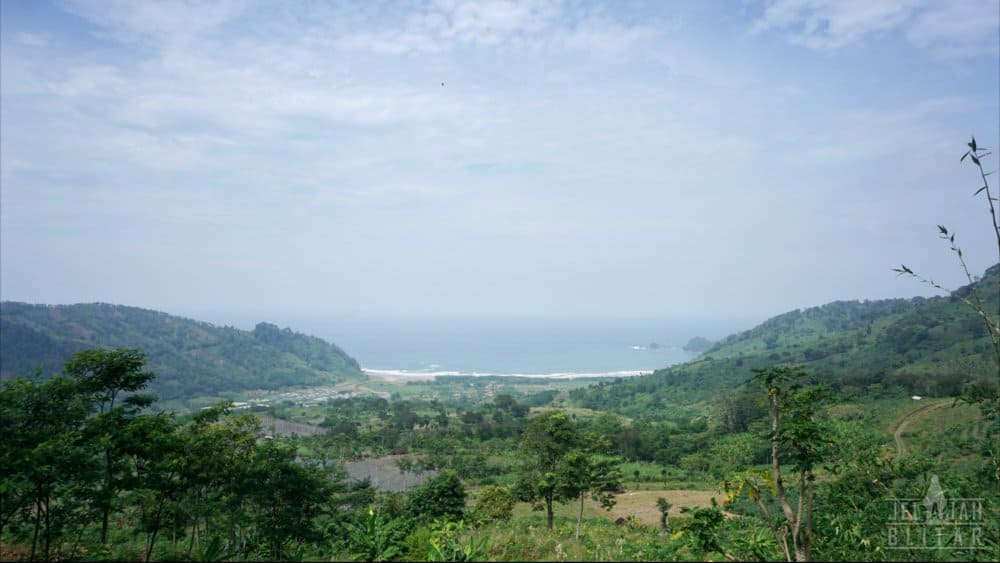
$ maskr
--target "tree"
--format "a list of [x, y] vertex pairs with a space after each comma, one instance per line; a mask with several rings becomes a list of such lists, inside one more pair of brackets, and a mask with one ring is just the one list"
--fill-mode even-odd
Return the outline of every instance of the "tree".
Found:
[[294, 444], [271, 439], [257, 443], [254, 448], [253, 460], [243, 481], [248, 484], [248, 498], [256, 513], [254, 520], [259, 536], [265, 540], [267, 556], [275, 560], [286, 558], [286, 543], [291, 542], [298, 548], [303, 541], [319, 539], [314, 529], [313, 521], [316, 516], [324, 512], [333, 491], [332, 481], [322, 468], [315, 464], [296, 459], [296, 448]]
[[580, 436], [576, 426], [563, 411], [552, 411], [530, 419], [522, 435], [518, 452], [521, 462], [517, 483], [514, 490], [515, 498], [525, 502], [530, 502], [535, 509], [545, 508], [547, 528], [552, 530], [554, 518], [553, 504], [575, 498], [575, 494], [566, 497], [567, 490], [559, 486], [557, 471], [564, 456], [579, 444]]
[[[829, 455], [832, 442], [829, 434], [817, 419], [817, 413], [829, 397], [825, 387], [804, 387], [800, 381], [808, 375], [801, 367], [777, 366], [765, 369], [754, 370], [756, 374], [752, 380], [767, 389], [767, 402], [771, 423], [769, 437], [771, 444], [771, 472], [764, 475], [764, 480], [771, 485], [787, 522], [780, 535], [773, 526], [771, 517], [760, 498], [761, 487], [748, 480], [744, 480], [735, 485], [725, 484], [731, 499], [744, 490], [757, 502], [789, 561], [811, 561], [813, 539], [814, 469]], [[795, 509], [792, 505], [782, 472], [784, 465], [798, 474], [798, 496]], [[793, 551], [789, 552], [785, 533], [791, 534]]]
[[734, 394], [727, 394], [719, 405], [720, 417], [728, 433], [735, 434], [747, 431], [749, 424], [764, 414], [760, 406], [759, 401], [749, 390], [744, 389]]
[[52, 559], [51, 546], [59, 539], [61, 530], [72, 513], [86, 508], [86, 504], [77, 494], [88, 489], [94, 479], [93, 451], [81, 430], [84, 421], [91, 411], [91, 406], [77, 381], [59, 376], [40, 383], [19, 378], [2, 384], [0, 392], [0, 430], [3, 436], [3, 446], [0, 450], [0, 490], [2, 502], [0, 509], [0, 538], [7, 524], [18, 515], [33, 526], [30, 559], [34, 560], [41, 539], [41, 559]]
[[442, 474], [429, 479], [420, 487], [411, 492], [406, 510], [416, 518], [431, 520], [443, 517], [457, 520], [461, 518], [464, 511], [466, 496], [466, 492], [464, 487], [454, 471], [447, 471]]
[[190, 557], [196, 545], [201, 548], [203, 532], [209, 530], [212, 513], [223, 513], [227, 521], [220, 528], [225, 529], [228, 536], [226, 551], [242, 552], [248, 549], [248, 538], [254, 537], [259, 541], [260, 535], [254, 534], [253, 493], [261, 485], [253, 479], [254, 465], [258, 463], [256, 455], [256, 437], [259, 426], [258, 418], [250, 414], [223, 417], [229, 414], [231, 403], [223, 402], [194, 414], [191, 423], [182, 432], [186, 457], [179, 474], [183, 489], [182, 531], [191, 526], [186, 556]]
[[672, 506], [665, 497], [658, 497], [656, 500], [657, 509], [661, 514], [661, 527], [665, 530], [669, 530], [669, 511]]
[[137, 391], [145, 387], [156, 376], [150, 372], [142, 371], [146, 361], [146, 355], [139, 349], [118, 349], [112, 350], [92, 349], [78, 352], [66, 364], [64, 370], [66, 374], [81, 381], [83, 390], [91, 393], [100, 413], [111, 410], [120, 394]]
[[480, 492], [475, 508], [476, 512], [489, 519], [498, 521], [510, 519], [513, 511], [515, 500], [510, 490], [506, 487], [494, 485], [490, 485], [483, 488]]
[[152, 404], [152, 398], [144, 396], [130, 396], [123, 401], [124, 405], [115, 405], [120, 394], [135, 392], [145, 387], [155, 375], [143, 370], [146, 358], [144, 353], [136, 349], [119, 349], [113, 350], [94, 349], [78, 352], [65, 365], [66, 374], [79, 380], [81, 389], [91, 396], [98, 409], [98, 414], [87, 422], [88, 431], [101, 446], [103, 461], [103, 480], [96, 500], [102, 514], [101, 543], [106, 544], [110, 514], [114, 510], [119, 488], [124, 478], [123, 473], [127, 468], [123, 463], [126, 452], [131, 445], [127, 441], [127, 427], [140, 410]]
[[145, 416], [137, 419], [128, 426], [127, 442], [133, 445], [128, 452], [131, 480], [129, 487], [133, 497], [132, 501], [139, 511], [138, 531], [145, 532], [145, 560], [149, 561], [162, 524], [168, 501], [176, 502], [182, 489], [182, 484], [179, 478], [182, 467], [186, 462], [183, 438], [179, 432], [177, 423], [169, 416], [161, 413], [155, 416]]
[[579, 508], [576, 529], [576, 539], [579, 539], [585, 498], [589, 494], [592, 499], [600, 503], [606, 510], [610, 510], [616, 503], [614, 493], [622, 486], [622, 475], [619, 467], [620, 459], [601, 455], [597, 453], [585, 451], [569, 451], [558, 466], [556, 474], [559, 485], [559, 496], [566, 498], [578, 497], [579, 501]]

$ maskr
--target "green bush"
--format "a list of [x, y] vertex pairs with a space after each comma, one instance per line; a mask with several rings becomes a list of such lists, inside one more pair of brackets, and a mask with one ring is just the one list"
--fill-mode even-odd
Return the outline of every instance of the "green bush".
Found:
[[511, 492], [507, 487], [491, 485], [483, 488], [476, 503], [475, 511], [484, 518], [496, 521], [509, 520], [512, 514], [515, 502], [514, 498]]
[[425, 520], [432, 520], [438, 518], [461, 519], [464, 511], [466, 496], [465, 488], [454, 471], [448, 471], [440, 475], [430, 478], [425, 484], [411, 492], [409, 499], [407, 510], [412, 517]]

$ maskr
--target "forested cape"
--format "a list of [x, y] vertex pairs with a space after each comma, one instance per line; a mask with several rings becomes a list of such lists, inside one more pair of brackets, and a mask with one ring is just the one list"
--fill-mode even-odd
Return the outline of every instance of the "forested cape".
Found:
[[326, 385], [365, 377], [357, 362], [334, 344], [267, 323], [260, 323], [251, 331], [219, 326], [145, 309], [111, 304], [39, 305], [4, 301], [0, 306], [0, 376], [4, 379], [27, 375], [40, 368], [45, 376], [60, 373], [64, 364], [74, 353], [90, 348], [140, 348], [149, 356], [148, 368], [157, 375], [148, 389], [163, 400], [231, 391], [311, 385]]
[[674, 410], [703, 402], [712, 402], [718, 392], [735, 390], [753, 375], [753, 370], [779, 364], [806, 365], [815, 381], [827, 381], [838, 394], [874, 398], [898, 393], [940, 396], [957, 396], [967, 384], [995, 385], [997, 375], [996, 360], [984, 323], [979, 315], [959, 299], [975, 289], [986, 310], [1000, 314], [1000, 263], [989, 268], [975, 284], [959, 288], [951, 296], [867, 301], [841, 301], [775, 316], [754, 328], [727, 337], [692, 362], [659, 370], [648, 376], [611, 382], [572, 391], [573, 401], [582, 406], [637, 416], [658, 412], [674, 416]]

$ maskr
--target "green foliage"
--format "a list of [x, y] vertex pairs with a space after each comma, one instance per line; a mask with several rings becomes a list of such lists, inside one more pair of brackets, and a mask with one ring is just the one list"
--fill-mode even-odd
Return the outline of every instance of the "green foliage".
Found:
[[373, 508], [369, 508], [367, 518], [361, 523], [351, 523], [347, 524], [349, 548], [356, 561], [370, 561], [374, 562], [391, 561], [401, 553], [402, 541], [405, 535], [401, 520], [386, 521], [380, 513], [376, 512]]
[[685, 539], [694, 550], [700, 560], [705, 560], [707, 555], [714, 553], [726, 556], [728, 552], [720, 545], [720, 529], [724, 521], [724, 515], [716, 506], [713, 498], [713, 506], [709, 508], [693, 508], [685, 507], [681, 509], [682, 514], [688, 515], [690, 519], [686, 521], [680, 526], [680, 530], [676, 533], [676, 537]]
[[145, 354], [137, 349], [119, 349], [113, 350], [93, 349], [79, 352], [68, 360], [64, 369], [66, 374], [81, 381], [82, 388], [91, 394], [101, 413], [113, 409], [119, 394], [137, 391], [147, 386], [154, 376], [151, 372], [142, 371], [147, 360]]
[[661, 514], [660, 524], [663, 529], [669, 529], [669, 512], [672, 507], [672, 504], [668, 502], [666, 498], [662, 497], [658, 497], [656, 500], [656, 505], [658, 510]]
[[407, 513], [417, 519], [431, 520], [441, 518], [460, 519], [464, 512], [466, 496], [465, 488], [454, 471], [447, 471], [442, 474], [431, 478], [423, 485], [410, 493], [407, 508]]
[[515, 502], [513, 495], [508, 487], [494, 485], [490, 485], [483, 488], [479, 493], [475, 508], [475, 512], [488, 520], [499, 521], [510, 519], [512, 514]]
[[[982, 287], [978, 287], [968, 267], [963, 252], [956, 242], [956, 234], [943, 225], [938, 225], [939, 237], [948, 243], [951, 251], [957, 258], [969, 285], [957, 291], [949, 291], [932, 279], [924, 277], [904, 265], [893, 269], [900, 275], [907, 275], [935, 288], [950, 294], [952, 298], [962, 302], [979, 316], [992, 344], [998, 369], [1000, 366], [1000, 311], [990, 299], [1000, 293], [1000, 278]], [[997, 258], [1000, 259], [1000, 223], [995, 204], [996, 199], [992, 195], [988, 177], [992, 172], [986, 173], [981, 160], [992, 153], [978, 146], [974, 136], [968, 144], [969, 150], [964, 153], [960, 161], [969, 158], [971, 163], [977, 167], [981, 177], [983, 185], [974, 192], [974, 197], [983, 193], [991, 219], [991, 225], [996, 241]], [[980, 289], [984, 290], [989, 297], [985, 300], [981, 295]]]
[[566, 501], [575, 497], [576, 493], [561, 485], [558, 472], [564, 457], [570, 450], [580, 445], [580, 435], [577, 428], [567, 415], [561, 411], [552, 411], [530, 419], [519, 444], [519, 456], [522, 463], [514, 490], [514, 496], [519, 500], [532, 503], [534, 508], [545, 508], [547, 515], [547, 525], [550, 530], [553, 524], [553, 503]]
[[190, 558], [191, 561], [204, 562], [215, 562], [224, 561], [233, 557], [235, 553], [226, 553], [223, 542], [221, 538], [217, 536], [213, 536], [208, 542], [193, 553]]
[[4, 437], [4, 446], [0, 450], [0, 492], [3, 503], [0, 509], [0, 537], [13, 526], [13, 533], [30, 531], [30, 556], [32, 560], [39, 551], [42, 559], [54, 558], [52, 549], [72, 533], [75, 525], [89, 514], [81, 505], [87, 501], [88, 485], [94, 482], [99, 474], [95, 445], [88, 442], [81, 427], [93, 409], [79, 380], [57, 377], [44, 382], [17, 379], [0, 385], [0, 431]]
[[465, 562], [480, 561], [487, 552], [489, 537], [482, 537], [477, 541], [470, 537], [464, 544], [461, 540], [461, 535], [465, 530], [465, 525], [463, 521], [456, 522], [445, 520], [438, 520], [431, 525], [427, 561], [450, 562]]
[[[338, 482], [323, 465], [298, 458], [295, 445], [278, 440], [258, 440], [259, 423], [253, 415], [228, 416], [227, 404], [198, 412], [185, 423], [163, 413], [151, 414], [144, 412], [150, 401], [135, 394], [153, 377], [143, 369], [144, 354], [136, 350], [92, 350], [79, 353], [66, 366], [71, 377], [57, 376], [41, 382], [17, 378], [0, 384], [0, 431], [9, 436], [0, 455], [2, 502], [0, 540], [4, 545], [30, 543], [29, 558], [55, 559], [81, 556], [86, 545], [96, 557], [151, 558], [166, 536], [171, 538], [170, 558], [212, 560], [234, 556], [276, 559], [302, 556], [302, 544], [319, 541], [318, 520], [329, 512]], [[178, 545], [187, 536], [186, 549]], [[142, 546], [131, 543], [141, 537]]]
[[[648, 376], [624, 379], [570, 391], [570, 399], [579, 406], [604, 411], [612, 411], [637, 418], [676, 419], [699, 413], [691, 407], [701, 402], [716, 402], [721, 390], [732, 394], [755, 370], [778, 364], [807, 365], [814, 381], [828, 381], [832, 391], [845, 396], [866, 396], [875, 385], [879, 394], [938, 396], [959, 396], [968, 383], [997, 387], [996, 360], [982, 318], [958, 298], [977, 288], [986, 311], [1000, 311], [1000, 264], [987, 269], [982, 278], [946, 297], [837, 302], [778, 315], [752, 329], [726, 337], [697, 360], [654, 372]], [[725, 423], [738, 432], [760, 415], [751, 402], [743, 402], [740, 391], [721, 407]]]
[[591, 436], [592, 445], [585, 450], [569, 451], [559, 463], [556, 473], [558, 481], [558, 494], [560, 498], [578, 497], [580, 504], [577, 522], [577, 538], [579, 538], [585, 496], [589, 494], [592, 499], [600, 503], [603, 508], [610, 510], [616, 503], [614, 495], [622, 486], [623, 477], [619, 468], [619, 459], [595, 453], [594, 449], [600, 450], [600, 440], [595, 436]]
[[30, 371], [41, 365], [45, 375], [55, 375], [72, 354], [92, 348], [140, 348], [149, 354], [148, 368], [159, 375], [149, 388], [163, 400], [190, 398], [240, 390], [273, 389], [297, 385], [327, 385], [348, 379], [364, 378], [356, 361], [335, 345], [265, 323], [250, 332], [208, 324], [139, 308], [102, 304], [49, 306], [4, 301], [0, 306], [0, 376], [7, 378]]

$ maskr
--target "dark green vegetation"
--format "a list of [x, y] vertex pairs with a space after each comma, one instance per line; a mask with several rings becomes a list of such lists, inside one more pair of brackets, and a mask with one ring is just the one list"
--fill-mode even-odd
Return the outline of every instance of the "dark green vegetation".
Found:
[[149, 388], [162, 400], [189, 398], [245, 390], [267, 390], [295, 386], [331, 385], [345, 380], [365, 378], [356, 361], [333, 344], [262, 322], [251, 332], [218, 326], [139, 308], [102, 304], [51, 306], [4, 302], [0, 306], [0, 376], [5, 379], [41, 368], [45, 375], [57, 374], [73, 353], [90, 348], [140, 348], [149, 355], [149, 369], [158, 375]]
[[[14, 378], [0, 388], [0, 431], [8, 438], [0, 455], [0, 540], [3, 559], [261, 560], [659, 560], [782, 559], [907, 560], [995, 559], [1000, 553], [1000, 502], [995, 447], [999, 424], [994, 410], [932, 402], [915, 408], [912, 400], [837, 403], [828, 386], [808, 385], [809, 375], [799, 368], [779, 367], [760, 371], [744, 392], [749, 401], [746, 432], [725, 432], [723, 421], [699, 419], [630, 420], [609, 412], [530, 408], [503, 394], [470, 409], [433, 401], [389, 401], [377, 397], [341, 399], [312, 407], [272, 407], [268, 415], [319, 422], [329, 432], [290, 438], [265, 436], [255, 413], [230, 414], [225, 404], [183, 416], [151, 412], [152, 399], [142, 393], [153, 378], [137, 349], [81, 351], [65, 365], [65, 374], [45, 380]], [[977, 549], [888, 550], [887, 522], [893, 522], [893, 498], [923, 499], [933, 476], [948, 498], [982, 498]], [[387, 458], [407, 473], [438, 470], [421, 485], [402, 493], [375, 490], [367, 480], [346, 481], [341, 460]], [[723, 504], [690, 501], [693, 489], [721, 487]], [[908, 453], [893, 448], [893, 430], [908, 443]], [[517, 498], [544, 510], [533, 516]]]
[[[693, 362], [660, 370], [649, 376], [572, 391], [573, 401], [588, 408], [614, 411], [633, 416], [670, 416], [697, 411], [691, 406], [703, 405], [722, 390], [736, 389], [753, 374], [752, 370], [778, 364], [799, 364], [807, 366], [815, 379], [828, 382], [836, 393], [849, 397], [887, 397], [908, 395], [959, 396], [967, 385], [997, 385], [996, 358], [981, 317], [957, 297], [970, 293], [970, 285], [946, 297], [840, 302], [779, 315], [750, 330], [727, 337]], [[987, 310], [1000, 311], [1000, 265], [995, 265], [975, 284]], [[729, 400], [738, 401], [738, 395]]]
[[[151, 398], [132, 392], [142, 390], [153, 376], [143, 369], [143, 354], [135, 350], [89, 350], [76, 355], [67, 365], [67, 374], [41, 382], [19, 379], [4, 383], [0, 396], [0, 428], [6, 440], [0, 462], [3, 474], [1, 532], [6, 546], [12, 536], [29, 558], [53, 559], [65, 557], [147, 559], [154, 555], [171, 559], [253, 553], [262, 558], [282, 558], [304, 542], [319, 538], [312, 522], [338, 491], [345, 492], [321, 465], [297, 461], [294, 445], [274, 440], [256, 440], [258, 422], [251, 415], [228, 417], [224, 406], [202, 411], [185, 420], [147, 412]], [[1, 554], [7, 560], [13, 553]]]

